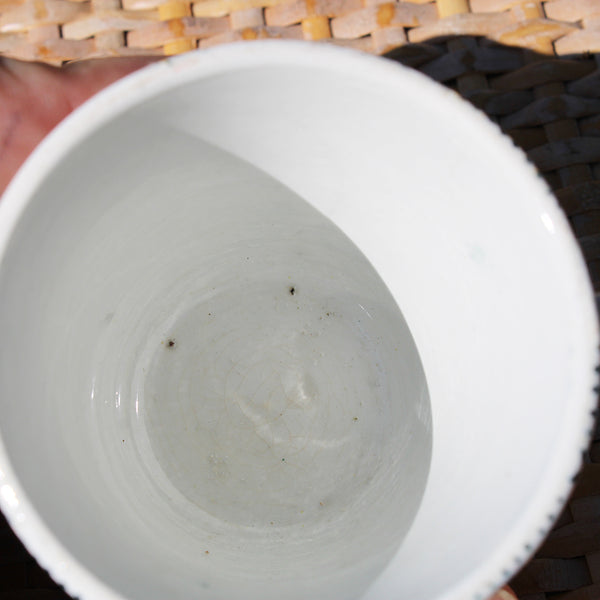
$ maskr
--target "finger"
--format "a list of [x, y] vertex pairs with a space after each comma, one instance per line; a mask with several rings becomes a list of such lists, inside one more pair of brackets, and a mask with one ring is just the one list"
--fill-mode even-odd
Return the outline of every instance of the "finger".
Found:
[[140, 68], [161, 59], [156, 57], [133, 57], [129, 58], [99, 59], [76, 63], [72, 63], [63, 69], [69, 87], [70, 101], [74, 107], [79, 105], [91, 96], [111, 83]]
[[505, 586], [505, 587], [498, 591], [490, 600], [518, 600], [516, 595], [509, 586]]

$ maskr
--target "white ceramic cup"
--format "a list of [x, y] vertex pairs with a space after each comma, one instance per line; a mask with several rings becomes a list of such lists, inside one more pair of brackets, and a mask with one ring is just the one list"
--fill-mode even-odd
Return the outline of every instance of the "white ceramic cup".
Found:
[[483, 600], [514, 573], [546, 534], [567, 496], [592, 424], [597, 338], [595, 310], [583, 260], [558, 205], [524, 157], [484, 117], [447, 90], [391, 62], [325, 46], [262, 41], [194, 53], [155, 64], [108, 88], [75, 112], [44, 141], [15, 178], [0, 204], [0, 503], [12, 526], [44, 567], [73, 594], [85, 600], [256, 600]]

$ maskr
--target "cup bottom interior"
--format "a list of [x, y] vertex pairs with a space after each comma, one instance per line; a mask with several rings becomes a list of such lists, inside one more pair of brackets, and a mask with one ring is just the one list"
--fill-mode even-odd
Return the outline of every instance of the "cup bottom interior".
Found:
[[[61, 543], [95, 575], [129, 598], [255, 598], [357, 598], [394, 554], [412, 523], [426, 485], [431, 453], [431, 421], [427, 386], [419, 355], [403, 316], [383, 281], [354, 244], [329, 220], [294, 193], [258, 169], [194, 137], [130, 115], [108, 124], [70, 154], [41, 186], [11, 242], [2, 270], [1, 314], [18, 314], [4, 329], [13, 353], [2, 352], [3, 372], [19, 373], [18, 356], [28, 355], [30, 378], [5, 377], [2, 394], [10, 399], [14, 420], [0, 423], [8, 453], [32, 503]], [[26, 423], [28, 439], [37, 441], [24, 453], [23, 432], [13, 422]], [[40, 240], [35, 253], [26, 249], [31, 238]], [[35, 279], [36, 295], [25, 293]]]

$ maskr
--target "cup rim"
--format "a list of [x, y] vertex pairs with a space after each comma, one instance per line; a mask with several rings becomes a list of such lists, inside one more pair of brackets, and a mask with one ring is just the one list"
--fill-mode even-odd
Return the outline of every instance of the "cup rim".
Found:
[[[400, 86], [409, 82], [415, 92], [424, 94], [431, 102], [440, 103], [466, 115], [490, 136], [495, 136], [507, 154], [521, 154], [523, 169], [538, 179], [538, 200], [555, 222], [555, 238], [572, 270], [574, 286], [581, 299], [582, 321], [587, 323], [580, 341], [580, 350], [586, 361], [588, 377], [579, 387], [589, 391], [572, 410], [578, 413], [572, 417], [572, 428], [561, 442], [566, 447], [549, 470], [546, 488], [553, 491], [536, 500], [534, 508], [509, 531], [493, 558], [444, 593], [438, 600], [482, 600], [511, 577], [543, 541], [552, 524], [548, 522], [548, 514], [556, 517], [566, 503], [581, 462], [581, 453], [586, 449], [593, 431], [596, 394], [599, 336], [595, 305], [585, 262], [567, 221], [558, 204], [525, 156], [493, 123], [454, 93], [419, 73], [391, 61], [339, 47], [294, 41], [269, 40], [243, 44], [231, 44], [171, 57], [134, 72], [93, 96], [64, 120], [40, 143], [9, 184], [0, 202], [0, 264], [3, 258], [13, 231], [38, 186], [71, 149], [109, 121], [141, 102], [191, 81], [248, 68], [275, 65], [309, 67], [318, 64], [333, 71], [349, 73], [368, 71], [370, 77], [391, 88], [394, 81]], [[128, 600], [125, 596], [110, 587], [79, 562], [54, 535], [37, 513], [13, 469], [3, 442], [0, 436], [0, 507], [13, 529], [36, 559], [68, 593], [86, 600]]]

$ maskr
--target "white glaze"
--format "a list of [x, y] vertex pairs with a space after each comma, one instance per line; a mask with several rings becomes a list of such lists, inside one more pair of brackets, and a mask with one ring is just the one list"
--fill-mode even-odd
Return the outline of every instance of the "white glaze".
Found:
[[[1, 414], [0, 504], [33, 552], [70, 591], [85, 598], [352, 599], [364, 594], [368, 600], [466, 598], [488, 593], [519, 566], [567, 494], [590, 423], [596, 336], [595, 314], [583, 263], [563, 216], [521, 155], [472, 109], [418, 75], [378, 59], [311, 45], [256, 44], [189, 55], [145, 70], [98, 96], [60, 127], [28, 163], [0, 204], [0, 324], [5, 342], [0, 349]], [[391, 295], [363, 256], [326, 216], [354, 241], [383, 278]], [[431, 398], [434, 437], [430, 471], [431, 432], [428, 390]]]
[[[29, 316], [26, 330], [17, 320], [4, 329], [8, 347], [24, 347], [42, 371], [12, 395], [23, 409], [39, 415], [38, 460], [21, 474], [30, 490], [70, 490], [55, 512], [39, 508], [54, 530], [92, 571], [103, 557], [102, 576], [117, 589], [122, 583], [112, 574], [126, 561], [129, 580], [141, 582], [160, 538], [161, 564], [178, 578], [177, 593], [196, 598], [205, 585], [213, 598], [242, 598], [231, 580], [243, 581], [243, 596], [304, 598], [308, 594], [357, 597], [400, 544], [417, 510], [429, 469], [431, 442], [430, 408], [424, 376], [413, 340], [392, 296], [370, 265], [347, 237], [312, 207], [259, 170], [199, 140], [146, 118], [122, 120], [107, 127], [53, 173], [43, 190], [43, 217], [25, 215], [5, 262], [18, 261], [32, 235], [40, 241], [33, 263], [39, 294], [28, 296], [19, 273], [5, 280], [5, 301], [21, 304]], [[149, 579], [128, 594], [142, 598], [171, 596], [173, 584]], [[102, 167], [99, 185], [89, 187], [82, 199], [75, 172], [82, 173], [91, 158]], [[82, 520], [103, 524], [104, 545], [82, 530], [72, 538], [74, 513]], [[14, 442], [12, 428], [4, 433], [9, 449]], [[18, 355], [12, 353], [3, 362], [7, 369]], [[54, 461], [40, 472], [50, 453]], [[52, 438], [43, 436], [51, 424]], [[141, 162], [138, 147], [146, 148]]]

